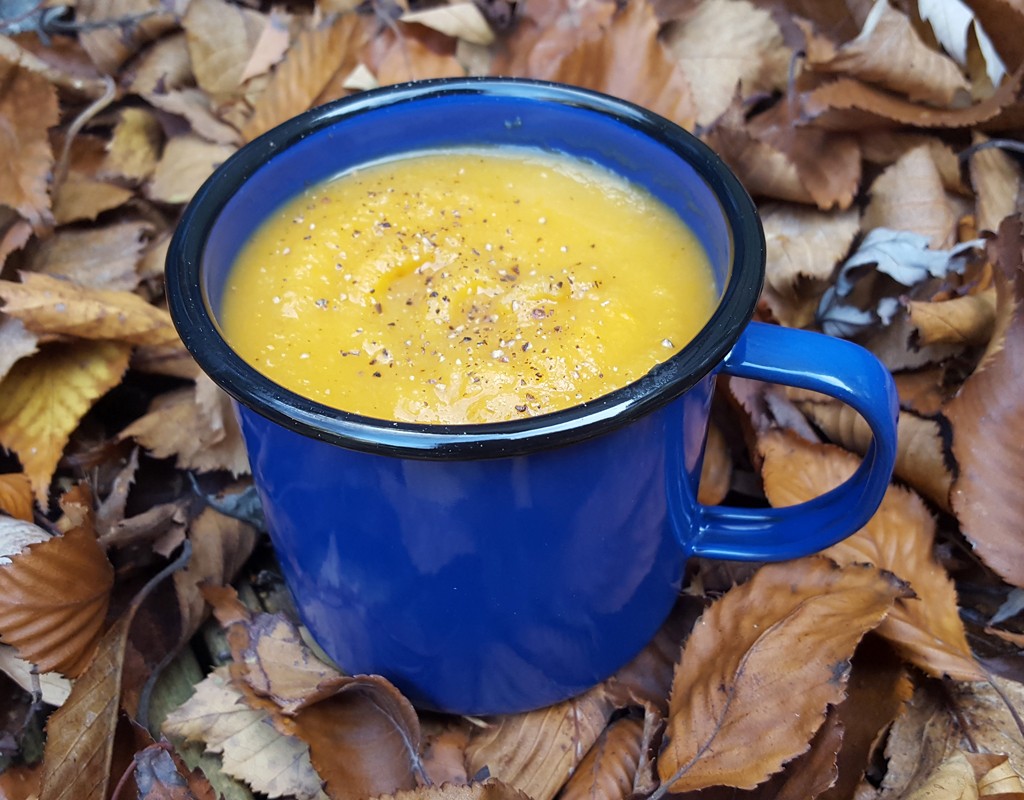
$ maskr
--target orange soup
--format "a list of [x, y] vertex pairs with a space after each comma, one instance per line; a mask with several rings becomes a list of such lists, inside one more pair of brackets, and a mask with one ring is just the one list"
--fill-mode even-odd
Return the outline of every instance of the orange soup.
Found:
[[487, 423], [548, 413], [583, 403], [631, 383], [684, 346], [708, 320], [716, 301], [715, 283], [705, 253], [691, 231], [663, 203], [614, 174], [588, 162], [533, 151], [504, 148], [424, 153], [361, 168], [314, 187], [291, 201], [260, 227], [234, 263], [221, 312], [226, 339], [245, 360], [276, 383], [326, 405], [374, 418], [425, 423]]

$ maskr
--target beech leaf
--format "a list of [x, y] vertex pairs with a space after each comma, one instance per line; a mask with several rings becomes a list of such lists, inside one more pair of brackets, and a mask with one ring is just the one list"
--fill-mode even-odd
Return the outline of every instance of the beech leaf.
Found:
[[552, 800], [571, 775], [601, 733], [612, 711], [612, 707], [603, 688], [599, 686], [578, 697], [539, 710], [496, 718], [485, 728], [475, 732], [467, 751], [467, 771], [471, 775], [486, 773], [523, 792], [535, 800]]
[[219, 667], [209, 674], [195, 687], [195, 693], [182, 705], [171, 713], [163, 723], [163, 731], [167, 736], [204, 743], [207, 750], [222, 755], [224, 771], [272, 798], [293, 794], [298, 800], [326, 800], [319, 777], [310, 762], [309, 749], [305, 743], [276, 729], [267, 710], [250, 707], [246, 702], [244, 693], [233, 684], [225, 667]]
[[922, 19], [929, 24], [941, 46], [961, 64], [967, 64], [968, 31], [972, 28], [986, 62], [986, 71], [993, 85], [998, 85], [1006, 72], [1005, 67], [987, 34], [975, 18], [972, 9], [960, 0], [917, 0], [918, 8]]
[[53, 156], [47, 131], [59, 121], [56, 89], [46, 78], [36, 73], [12, 64], [0, 57], [0, 206], [7, 205], [14, 209], [36, 228], [49, 218], [50, 202], [47, 189], [49, 174], [53, 164]]
[[134, 221], [117, 223], [107, 226], [96, 226], [81, 230], [69, 229], [61, 230], [46, 240], [32, 253], [28, 266], [32, 271], [70, 280], [79, 286], [95, 289], [120, 290], [132, 290], [139, 284], [139, 276], [136, 269], [145, 243], [143, 236], [152, 229], [147, 222]]
[[[976, 194], [976, 214], [978, 230], [996, 232], [1003, 219], [1021, 210], [1022, 192], [1022, 172], [1016, 161], [997, 147], [991, 147], [979, 150], [971, 155], [969, 163], [971, 182]], [[979, 134], [973, 138], [976, 144], [986, 140]]]
[[159, 122], [152, 112], [143, 108], [126, 107], [120, 111], [119, 120], [114, 128], [112, 136], [106, 147], [107, 154], [101, 169], [104, 173], [136, 183], [143, 181], [151, 175], [159, 161], [159, 152], [163, 139]]
[[450, 783], [437, 786], [428, 786], [410, 790], [399, 791], [389, 796], [393, 800], [531, 800], [529, 796], [493, 778], [480, 782], [476, 782], [465, 785]]
[[0, 510], [16, 519], [31, 522], [33, 518], [33, 497], [31, 483], [27, 475], [21, 472], [0, 474]]
[[1024, 369], [1024, 225], [1020, 216], [1005, 219], [996, 238], [989, 245], [989, 257], [994, 265], [997, 291], [996, 329], [984, 360], [944, 410], [953, 430], [953, 454], [959, 467], [959, 475], [952, 489], [951, 502], [963, 531], [983, 561], [1007, 581], [1017, 586], [1024, 586], [1024, 540], [1021, 536], [1019, 522], [1024, 511], [1023, 496], [1016, 488], [1015, 479], [1024, 469], [1024, 398], [1018, 388]]
[[186, 33], [191, 63], [198, 86], [217, 100], [236, 92], [241, 85], [246, 66], [269, 20], [264, 15], [247, 7], [222, 0], [190, 0], [187, 11], [181, 23]]
[[723, 785], [750, 790], [780, 769], [785, 762], [807, 751], [810, 739], [825, 719], [826, 707], [842, 698], [852, 655], [863, 634], [880, 624], [896, 598], [906, 595], [906, 587], [891, 574], [863, 565], [840, 567], [819, 556], [762, 568], [749, 582], [731, 590], [705, 612], [686, 644], [674, 679], [666, 737], [657, 767], [664, 786], [673, 793]]
[[38, 336], [26, 329], [21, 320], [7, 316], [0, 312], [0, 382], [17, 361], [38, 351]]
[[623, 717], [609, 725], [590, 749], [560, 794], [560, 800], [625, 800], [632, 795], [635, 778], [642, 754], [643, 722], [630, 717]]
[[202, 184], [236, 149], [232, 144], [210, 142], [194, 134], [186, 134], [172, 138], [168, 141], [148, 187], [148, 194], [152, 199], [171, 204], [183, 204], [189, 201]]
[[36, 333], [59, 334], [97, 340], [115, 340], [122, 343], [160, 346], [174, 344], [179, 341], [168, 313], [129, 291], [92, 289], [66, 279], [34, 273], [23, 273], [21, 282], [0, 281], [0, 299], [4, 300], [3, 312], [22, 321], [28, 329]]
[[[891, 485], [875, 515], [860, 531], [823, 552], [842, 565], [868, 563], [896, 574], [908, 583], [916, 598], [899, 600], [877, 630], [909, 661], [933, 676], [947, 675], [962, 680], [980, 680], [985, 676], [971, 653], [959, 615], [955, 588], [945, 570], [935, 560], [932, 553], [935, 535], [935, 521], [916, 493]], [[762, 473], [766, 495], [774, 507], [788, 506], [820, 496], [851, 476], [860, 460], [840, 447], [810, 443], [788, 432], [768, 432], [759, 437], [758, 450], [764, 458]]]
[[47, 344], [36, 356], [17, 362], [0, 385], [0, 444], [17, 453], [24, 469], [31, 481], [38, 501], [46, 507], [50, 481], [70, 436], [93, 403], [119, 383], [128, 365], [131, 347], [117, 342], [81, 341], [68, 344]]
[[407, 12], [400, 17], [401, 21], [408, 23], [417, 23], [452, 37], [464, 40], [471, 43], [486, 46], [493, 42], [494, 34], [478, 6], [472, 2], [454, 2], [449, 4], [411, 12]]
[[984, 345], [991, 339], [996, 321], [996, 291], [991, 288], [975, 294], [965, 295], [947, 300], [933, 302], [923, 301], [908, 301], [907, 313], [916, 333], [916, 341], [923, 345], [942, 344], [961, 344], [967, 346]]

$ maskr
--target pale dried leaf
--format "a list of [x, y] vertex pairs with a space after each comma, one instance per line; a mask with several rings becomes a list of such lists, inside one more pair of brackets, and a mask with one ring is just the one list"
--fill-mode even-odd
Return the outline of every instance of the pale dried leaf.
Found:
[[83, 525], [72, 529], [66, 534], [29, 545], [25, 552], [10, 555], [10, 564], [0, 567], [0, 634], [5, 642], [17, 648], [19, 655], [35, 664], [43, 672], [56, 671], [73, 678], [81, 674], [91, 660], [101, 633], [114, 581], [114, 572], [91, 528]]
[[275, 70], [268, 85], [256, 101], [252, 116], [242, 131], [246, 140], [252, 139], [310, 107], [337, 72], [347, 76], [358, 63], [361, 50], [369, 39], [371, 30], [370, 23], [358, 14], [345, 14], [328, 24], [299, 34], [284, 60]]
[[268, 22], [267, 16], [245, 6], [220, 0], [190, 0], [187, 11], [181, 22], [186, 34], [191, 63], [198, 86], [217, 100], [222, 100], [238, 91], [242, 83], [247, 65]]
[[987, 34], [975, 17], [971, 8], [960, 0], [917, 0], [918, 10], [923, 20], [930, 24], [933, 32], [943, 48], [961, 64], [968, 64], [968, 38], [972, 28], [986, 63], [986, 71], [992, 84], [997, 86], [1005, 73], [1005, 67]]
[[906, 800], [977, 800], [979, 795], [973, 769], [963, 753], [958, 752], [944, 762], [926, 777], [922, 783], [906, 795]]
[[[47, 541], [51, 535], [31, 522], [31, 515], [28, 519], [0, 516], [0, 565], [11, 565], [10, 556], [21, 554], [29, 545]], [[28, 487], [28, 506], [31, 511], [31, 488], [22, 472], [0, 476], [5, 479], [12, 477], [23, 479], [19, 482], [5, 481], [0, 486], [0, 500], [7, 501], [17, 490], [19, 495], [23, 494], [25, 486], [18, 486], [23, 481]], [[23, 505], [23, 498], [19, 497], [15, 499], [18, 505]], [[0, 506], [6, 512], [6, 506]]]
[[44, 347], [34, 357], [17, 362], [0, 384], [0, 444], [17, 453], [25, 472], [30, 478], [40, 505], [47, 507], [50, 481], [70, 436], [95, 401], [119, 383], [128, 365], [131, 346], [117, 342], [82, 341], [69, 344], [51, 344]]
[[426, 716], [420, 720], [423, 734], [422, 762], [423, 772], [431, 784], [439, 786], [447, 783], [465, 785], [471, 782], [466, 770], [465, 752], [470, 736], [470, 724], [464, 720], [447, 718], [435, 719]]
[[932, 248], [950, 247], [955, 240], [957, 219], [945, 194], [941, 176], [928, 148], [923, 146], [909, 151], [882, 173], [871, 186], [871, 200], [864, 213], [863, 225], [866, 230], [881, 228], [918, 233], [927, 237]]
[[220, 144], [207, 141], [192, 133], [172, 138], [167, 143], [146, 192], [151, 199], [172, 204], [182, 204], [188, 202], [206, 179], [237, 149], [229, 144]]
[[119, 111], [119, 120], [107, 145], [107, 154], [100, 172], [136, 183], [142, 182], [152, 174], [157, 165], [163, 140], [163, 135], [159, 122], [154, 114], [145, 108], [127, 107]]
[[[969, 164], [971, 183], [977, 195], [975, 214], [978, 230], [995, 232], [1006, 217], [1021, 210], [1022, 196], [1022, 172], [1017, 162], [1001, 150], [993, 147], [976, 151], [970, 158]], [[975, 134], [974, 142], [979, 143], [985, 140], [980, 134]]]
[[46, 56], [52, 56], [59, 48], [59, 40], [51, 40], [48, 46], [43, 46], [36, 40], [38, 47], [34, 53], [32, 39], [20, 38], [18, 42], [7, 36], [0, 36], [0, 60], [17, 65], [44, 78], [55, 86], [85, 97], [96, 98], [103, 96], [108, 90], [108, 80], [101, 78], [91, 64], [85, 65], [77, 61], [72, 64], [65, 61], [56, 63]]
[[0, 59], [0, 205], [10, 206], [36, 228], [48, 220], [51, 206], [48, 191], [48, 180], [54, 159], [47, 131], [59, 121], [56, 89], [45, 77]]
[[23, 273], [21, 282], [0, 281], [0, 298], [5, 302], [4, 313], [21, 320], [29, 330], [37, 333], [60, 334], [89, 339], [107, 339], [129, 344], [168, 345], [179, 341], [168, 312], [150, 304], [138, 295], [128, 291], [91, 289], [64, 279], [36, 273]]
[[120, 207], [135, 195], [131, 190], [72, 171], [57, 188], [53, 203], [53, 214], [55, 222], [59, 225], [85, 220], [94, 221], [101, 213]]
[[805, 752], [813, 734], [823, 722], [827, 705], [841, 700], [853, 651], [865, 632], [877, 626], [906, 588], [890, 574], [862, 565], [841, 568], [824, 558], [814, 557], [762, 568], [747, 584], [734, 588], [708, 609], [688, 639], [674, 680], [666, 739], [657, 767], [662, 781], [673, 793], [720, 785], [751, 789], [779, 770], [785, 762]]
[[604, 728], [612, 709], [602, 689], [598, 687], [579, 697], [537, 711], [495, 718], [486, 728], [476, 731], [467, 750], [468, 774], [475, 775], [485, 768], [488, 774], [538, 800], [552, 800], [579, 764]]
[[[890, 485], [877, 512], [860, 531], [822, 552], [843, 565], [868, 563], [896, 574], [908, 583], [917, 597], [898, 601], [878, 630], [904, 658], [934, 676], [949, 675], [961, 680], [977, 680], [984, 674], [973, 658], [959, 615], [955, 590], [949, 576], [932, 555], [936, 523], [920, 498], [909, 490]], [[760, 435], [757, 446], [764, 459], [762, 475], [766, 495], [774, 507], [788, 506], [818, 497], [847, 479], [859, 464], [859, 458], [833, 445], [815, 445], [785, 432], [771, 432]]]
[[[161, 0], [77, 0], [75, 4], [76, 20], [80, 23], [99, 23], [94, 25], [88, 25], [79, 35], [79, 41], [101, 73], [112, 74], [145, 44], [158, 38], [162, 34], [172, 29], [176, 26], [174, 3], [165, 3]], [[126, 20], [128, 24], [110, 24], [110, 20]]]
[[793, 52], [784, 44], [781, 30], [767, 10], [757, 7], [746, 0], [709, 0], [698, 5], [694, 13], [666, 28], [663, 39], [669, 51], [679, 62], [690, 86], [697, 111], [696, 124], [706, 127], [724, 113], [735, 95], [747, 97], [758, 92], [784, 89], [786, 84], [787, 70]]
[[809, 66], [814, 70], [846, 74], [906, 95], [911, 101], [922, 101], [947, 107], [959, 96], [966, 98], [970, 87], [962, 72], [952, 60], [928, 46], [921, 38], [906, 15], [892, 7], [887, 0], [876, 0], [859, 36], [836, 49], [826, 46], [808, 47]]
[[240, 79], [241, 83], [269, 72], [271, 68], [283, 59], [291, 43], [291, 37], [289, 28], [291, 17], [279, 8], [272, 8], [267, 18], [266, 24], [254, 45], [250, 56], [244, 68]]
[[2, 268], [9, 255], [21, 249], [31, 240], [33, 233], [32, 225], [22, 218], [13, 210], [6, 206], [0, 205], [0, 268]]
[[325, 800], [321, 782], [310, 761], [309, 748], [300, 739], [280, 733], [273, 725], [270, 714], [266, 710], [253, 708], [246, 704], [245, 696], [229, 679], [226, 667], [212, 671], [196, 687], [193, 696], [168, 716], [163, 724], [163, 733], [171, 737], [204, 743], [208, 751], [222, 754], [223, 771], [271, 797], [290, 795], [300, 800]]
[[493, 778], [489, 778], [481, 782], [475, 782], [464, 785], [453, 783], [422, 787], [416, 789], [399, 791], [389, 796], [393, 800], [531, 800], [529, 796]]
[[0, 313], [0, 383], [14, 364], [21, 359], [38, 352], [38, 336], [27, 329], [21, 320]]
[[96, 527], [101, 543], [105, 543], [105, 539], [111, 532], [113, 528], [124, 520], [129, 493], [134, 482], [139, 463], [138, 459], [139, 449], [134, 447], [130, 456], [123, 466], [117, 473], [112, 482], [110, 491], [96, 509]]
[[974, 768], [978, 781], [979, 796], [1004, 795], [1016, 794], [1024, 796], [1024, 779], [1014, 768], [1008, 756], [1000, 755], [968, 754], [968, 759]]
[[175, 457], [179, 468], [199, 471], [228, 470], [237, 476], [249, 472], [245, 448], [228, 397], [204, 374], [196, 379], [196, 388], [176, 390], [157, 397], [152, 404], [148, 413], [121, 431], [119, 438], [133, 438], [157, 458]]
[[420, 24], [454, 38], [485, 46], [490, 45], [494, 40], [494, 34], [478, 6], [472, 2], [457, 2], [412, 12], [406, 12], [399, 19], [404, 22]]
[[13, 680], [26, 692], [34, 692], [37, 683], [42, 701], [55, 707], [60, 707], [67, 701], [73, 682], [56, 672], [39, 673], [35, 666], [17, 656], [15, 647], [0, 644], [0, 670]]
[[83, 229], [61, 229], [32, 251], [26, 266], [31, 271], [67, 279], [82, 287], [104, 290], [134, 290], [139, 282], [137, 267], [145, 242], [145, 237], [151, 229], [150, 223], [136, 221], [116, 223], [106, 226], [94, 226]]

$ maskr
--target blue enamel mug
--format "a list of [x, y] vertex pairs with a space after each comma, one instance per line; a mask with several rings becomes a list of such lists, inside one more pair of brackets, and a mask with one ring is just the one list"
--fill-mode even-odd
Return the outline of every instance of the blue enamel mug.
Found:
[[[460, 79], [413, 83], [367, 92], [304, 113], [245, 146], [210, 177], [186, 210], [170, 246], [166, 272], [169, 307], [181, 337], [204, 371], [234, 398], [254, 477], [280, 564], [302, 619], [324, 650], [348, 672], [384, 674], [421, 708], [480, 715], [524, 711], [566, 699], [603, 680], [631, 659], [651, 639], [676, 601], [687, 556], [773, 561], [810, 554], [852, 534], [871, 517], [888, 485], [895, 456], [896, 393], [888, 371], [866, 351], [842, 339], [750, 322], [764, 279], [764, 238], [755, 207], [733, 174], [709, 148], [673, 123], [621, 100], [566, 86], [512, 79]], [[622, 175], [667, 203], [699, 237], [713, 265], [720, 298], [711, 318], [691, 343], [631, 385], [567, 410], [513, 421], [461, 426], [411, 424], [368, 418], [318, 404], [271, 382], [241, 359], [224, 338], [218, 320], [229, 268], [244, 242], [283, 202], [317, 183], [363, 164], [417, 151], [470, 145], [531, 147], [591, 160]], [[845, 484], [809, 502], [780, 510], [702, 506], [695, 499], [716, 375], [756, 378], [820, 391], [848, 403], [866, 419], [875, 437], [859, 469]]]

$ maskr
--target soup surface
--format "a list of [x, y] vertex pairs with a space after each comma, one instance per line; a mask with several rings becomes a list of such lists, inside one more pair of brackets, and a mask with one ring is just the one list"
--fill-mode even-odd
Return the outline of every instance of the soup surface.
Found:
[[232, 267], [221, 316], [226, 338], [243, 358], [278, 384], [329, 406], [375, 418], [426, 423], [486, 423], [542, 414], [577, 405], [629, 384], [682, 348], [708, 320], [717, 300], [714, 279], [704, 251], [690, 230], [661, 202], [607, 170], [590, 163], [531, 150], [479, 149], [424, 153], [362, 168], [316, 186], [286, 204], [255, 233]]

